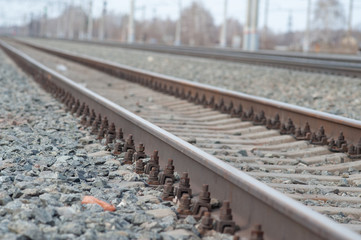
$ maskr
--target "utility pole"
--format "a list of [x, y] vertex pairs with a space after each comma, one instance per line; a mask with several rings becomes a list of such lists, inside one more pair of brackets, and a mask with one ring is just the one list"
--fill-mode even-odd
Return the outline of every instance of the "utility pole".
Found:
[[46, 37], [47, 35], [47, 6], [45, 6], [44, 9], [43, 17], [42, 21], [41, 32], [41, 37]]
[[267, 45], [268, 25], [267, 27], [268, 21], [269, 4], [269, 0], [266, 0], [265, 5], [264, 19], [263, 32], [263, 48], [266, 49]]
[[90, 40], [92, 39], [93, 21], [92, 18], [92, 0], [89, 0], [88, 18], [87, 31], [87, 39]]
[[103, 41], [104, 39], [104, 35], [105, 21], [106, 11], [106, 7], [107, 3], [106, 0], [104, 0], [103, 3], [103, 8], [102, 15], [100, 19], [99, 28], [99, 35], [98, 37], [100, 41]]
[[130, 10], [128, 22], [128, 40], [127, 42], [131, 44], [132, 43], [134, 42], [134, 5], [135, 0], [130, 0]]
[[[62, 15], [60, 13], [58, 18], [56, 18], [56, 38], [59, 38], [60, 36], [60, 20]], [[59, 0], [57, 1], [58, 9], [61, 9], [61, 5], [60, 7], [61, 2]]]
[[141, 8], [142, 12], [142, 22], [145, 22], [146, 12], [146, 7], [144, 4]]
[[352, 18], [353, 4], [353, 0], [349, 0], [349, 9], [348, 24], [348, 36], [351, 37], [352, 27]]
[[229, 1], [225, 0], [224, 1], [224, 8], [223, 19], [223, 23], [221, 31], [220, 40], [220, 47], [226, 47], [227, 45], [227, 2]]
[[180, 0], [178, 0], [179, 14], [179, 16], [176, 27], [176, 33], [174, 45], [179, 46], [181, 45], [181, 27], [182, 29], [181, 23], [182, 7], [182, 1]]
[[288, 22], [288, 33], [291, 33], [292, 32], [292, 28], [293, 20], [292, 10], [289, 11]]
[[30, 13], [30, 17], [29, 32], [29, 36], [33, 37], [35, 35], [34, 32], [34, 19], [33, 12]]
[[71, 0], [71, 4], [72, 5], [68, 6], [68, 10], [70, 17], [69, 15], [69, 20], [67, 20], [68, 32], [68, 38], [73, 39], [74, 31], [73, 33], [74, 12], [74, 5], [73, 7], [74, 0]]
[[243, 41], [243, 49], [246, 50], [250, 51], [254, 51], [258, 50], [258, 35], [257, 31], [258, 25], [258, 13], [259, 1], [257, 0], [248, 0], [248, 5], [246, 14], [247, 16], [246, 23], [244, 28]]
[[310, 23], [311, 7], [311, 0], [308, 0], [307, 15], [306, 29], [305, 36], [303, 44], [303, 52], [309, 52], [310, 33]]

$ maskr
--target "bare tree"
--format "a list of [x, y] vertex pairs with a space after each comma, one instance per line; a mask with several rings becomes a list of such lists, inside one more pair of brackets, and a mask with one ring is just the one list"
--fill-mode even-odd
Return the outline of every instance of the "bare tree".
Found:
[[217, 29], [214, 24], [213, 18], [210, 12], [199, 2], [193, 2], [190, 6], [185, 8], [181, 13], [182, 19], [182, 42], [187, 43], [190, 45], [209, 45], [218, 41], [218, 33]]
[[345, 17], [344, 13], [343, 8], [339, 0], [318, 0], [315, 7], [314, 14], [314, 24], [315, 28], [314, 35], [316, 38], [315, 40], [321, 41], [321, 43], [328, 45], [335, 41], [333, 33], [337, 30], [342, 29], [345, 25]]
[[241, 37], [243, 34], [243, 27], [240, 22], [236, 19], [232, 18], [228, 18], [227, 21], [227, 46], [231, 46], [234, 40], [234, 38], [241, 38]]

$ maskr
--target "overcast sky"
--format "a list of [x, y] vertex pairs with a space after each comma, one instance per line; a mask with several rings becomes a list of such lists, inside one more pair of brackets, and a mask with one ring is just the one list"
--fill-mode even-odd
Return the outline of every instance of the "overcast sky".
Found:
[[[30, 19], [31, 13], [35, 16], [40, 15], [44, 10], [46, 5], [49, 17], [58, 15], [64, 7], [72, 2], [76, 5], [88, 6], [89, 0], [0, 0], [0, 25], [22, 24]], [[307, 0], [269, 0], [269, 4], [268, 27], [277, 32], [288, 31], [288, 24], [290, 16], [292, 16], [292, 30], [304, 30], [306, 23]], [[162, 18], [178, 19], [178, 0], [135, 0], [136, 4], [136, 18], [142, 19], [144, 13], [146, 19], [152, 18], [155, 15]], [[228, 0], [228, 16], [238, 19], [243, 24], [245, 20], [246, 6], [247, 0]], [[223, 6], [224, 0], [199, 0], [213, 15], [216, 23], [220, 24], [223, 18]], [[107, 11], [117, 13], [129, 13], [129, 0], [107, 0]], [[352, 23], [354, 28], [361, 28], [361, 0], [354, 0], [353, 17]], [[99, 16], [102, 10], [103, 0], [93, 0], [93, 16]], [[261, 28], [264, 24], [265, 0], [260, 0], [259, 13], [259, 25]], [[350, 0], [339, 0], [343, 7], [346, 18], [349, 12], [348, 8]], [[193, 0], [182, 0], [182, 8], [189, 6]], [[313, 5], [318, 0], [311, 0]], [[145, 10], [143, 13], [143, 6]]]

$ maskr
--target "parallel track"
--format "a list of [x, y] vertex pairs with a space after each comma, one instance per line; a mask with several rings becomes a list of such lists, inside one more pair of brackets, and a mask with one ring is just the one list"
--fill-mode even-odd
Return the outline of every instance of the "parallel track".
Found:
[[105, 41], [107, 42], [80, 40], [70, 40], [62, 39], [65, 41], [73, 41], [81, 43], [92, 44], [130, 49], [163, 53], [187, 56], [191, 56], [228, 61], [254, 64], [268, 66], [293, 69], [298, 70], [316, 72], [355, 77], [361, 77], [361, 57], [355, 56], [342, 56], [322, 54], [308, 54], [286, 53], [271, 51], [267, 51], [251, 52], [235, 50], [200, 47], [174, 46], [150, 44], [128, 44], [122, 43]]
[[[138, 118], [131, 114], [126, 115], [126, 111], [78, 86], [74, 84], [70, 84], [68, 79], [62, 77], [48, 69], [44, 68], [41, 70], [36, 70], [36, 74], [46, 82], [50, 82], [57, 81], [58, 86], [71, 92], [81, 100], [90, 104], [96, 111], [106, 115], [109, 120], [113, 121], [132, 133], [138, 140], [142, 135], [142, 141], [146, 143], [147, 149], [161, 148], [161, 159], [174, 158], [178, 167], [182, 170], [189, 170], [191, 177], [192, 185], [199, 189], [201, 183], [206, 182], [210, 184], [212, 193], [221, 199], [230, 199], [236, 220], [242, 223], [241, 225], [259, 222], [263, 224], [265, 229], [266, 235], [271, 239], [285, 239], [299, 237], [303, 239], [322, 239], [355, 238], [360, 237], [345, 230], [338, 232], [339, 226], [333, 224], [292, 201], [282, 198], [274, 191], [266, 187], [261, 184], [229, 166], [189, 145], [177, 139], [157, 128], [143, 122]], [[19, 54], [16, 59], [24, 64], [25, 59], [30, 61], [30, 59], [3, 43], [2, 47], [8, 49], [5, 51]], [[264, 218], [273, 218], [272, 222], [277, 222], [277, 225], [285, 228], [278, 229]], [[183, 107], [175, 103], [180, 108], [188, 109], [188, 115], [191, 107], [185, 102]], [[227, 132], [227, 127], [224, 126], [219, 129], [229, 134], [232, 130]], [[106, 103], [107, 108], [102, 107], [99, 103], [104, 100]], [[195, 129], [199, 129], [199, 121], [194, 125]], [[300, 225], [307, 225], [305, 229], [301, 229]], [[112, 69], [119, 74], [119, 65], [117, 69]], [[213, 117], [214, 124], [216, 124], [217, 117]], [[160, 136], [162, 139], [154, 139], [154, 136]], [[201, 171], [205, 173], [200, 177], [198, 173]], [[211, 121], [212, 117], [206, 118], [205, 121]], [[199, 109], [196, 111], [201, 111], [202, 107], [194, 107]], [[119, 114], [125, 119], [119, 120]], [[31, 66], [36, 67], [33, 60]], [[90, 98], [90, 96], [96, 97], [96, 100]], [[75, 90], [69, 86], [76, 86]], [[312, 217], [310, 226], [308, 221]], [[249, 127], [246, 123], [243, 128]], [[142, 132], [146, 129], [148, 133]], [[134, 122], [138, 125], [134, 127]], [[104, 66], [105, 69], [110, 66]], [[233, 129], [231, 125], [228, 128]], [[307, 223], [303, 222], [307, 219]], [[324, 228], [326, 224], [328, 227]]]
[[134, 68], [124, 65], [92, 57], [72, 53], [25, 42], [19, 41], [18, 42], [36, 49], [97, 69], [117, 77], [135, 82], [161, 92], [166, 93], [197, 104], [213, 108], [222, 112], [234, 115], [243, 119], [248, 119], [253, 120], [263, 114], [266, 121], [274, 121], [276, 117], [279, 118], [280, 123], [287, 126], [290, 118], [296, 129], [300, 128], [303, 132], [306, 123], [309, 124], [311, 132], [316, 134], [322, 126], [327, 137], [337, 139], [342, 131], [348, 144], [357, 145], [361, 137], [361, 122], [347, 118], [338, 116], [309, 109], [264, 98], [218, 88], [181, 79]]

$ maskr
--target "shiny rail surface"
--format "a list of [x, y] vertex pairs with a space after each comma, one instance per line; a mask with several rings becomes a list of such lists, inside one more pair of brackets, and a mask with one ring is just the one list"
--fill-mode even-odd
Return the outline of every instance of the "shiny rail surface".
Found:
[[[293, 105], [284, 103], [277, 101], [214, 87], [160, 74], [138, 69], [89, 56], [81, 55], [46, 47], [17, 40], [17, 42], [54, 55], [89, 66], [107, 73], [111, 75], [132, 81], [159, 91], [179, 97], [204, 106], [212, 107], [224, 113], [228, 113], [239, 117], [243, 120], [252, 120], [263, 119], [264, 125], [269, 122], [273, 123], [275, 119], [279, 119], [280, 124], [277, 129], [281, 128], [283, 124], [287, 128], [290, 124], [290, 119], [294, 128], [304, 132], [306, 123], [308, 123], [311, 133], [317, 135], [320, 129], [323, 128], [327, 138], [337, 139], [342, 131], [348, 146], [357, 146], [361, 137], [361, 121], [354, 120]], [[341, 151], [346, 151], [349, 149], [345, 148]], [[272, 128], [276, 126], [269, 126]]]
[[318, 72], [353, 77], [361, 77], [361, 57], [357, 56], [352, 56], [320, 54], [284, 53], [273, 51], [264, 51], [252, 52], [229, 49], [222, 49], [202, 47], [175, 46], [151, 44], [130, 44], [108, 41], [103, 42], [92, 40], [94, 41], [84, 40], [74, 40], [60, 39], [66, 41], [73, 41], [81, 43], [94, 44], [113, 47], [119, 47], [129, 49], [171, 54], [198, 57], [221, 60], [277, 67], [306, 71]]
[[173, 157], [178, 171], [188, 171], [192, 180], [192, 185], [197, 192], [203, 183], [209, 183], [212, 194], [218, 198], [230, 200], [235, 219], [240, 226], [248, 226], [254, 223], [262, 223], [267, 239], [360, 239], [360, 236], [344, 228], [298, 203], [280, 194], [276, 191], [255, 180], [247, 175], [224, 163], [212, 156], [205, 153], [172, 135], [98, 95], [84, 88], [33, 60], [29, 57], [1, 41], [1, 47], [22, 67], [46, 87], [57, 86], [71, 93], [82, 101], [86, 102], [89, 106], [123, 128], [125, 133], [132, 133], [137, 141], [141, 139], [148, 149], [160, 149], [161, 160]]

